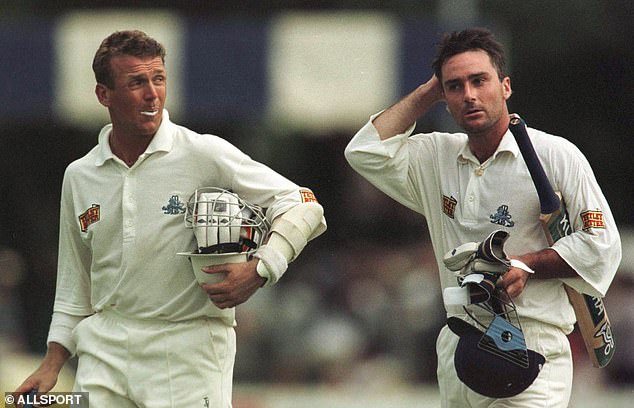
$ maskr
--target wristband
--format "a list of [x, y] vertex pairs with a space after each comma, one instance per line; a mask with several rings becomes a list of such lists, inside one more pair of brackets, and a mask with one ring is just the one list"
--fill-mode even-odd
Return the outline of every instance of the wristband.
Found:
[[256, 270], [259, 275], [267, 280], [264, 286], [270, 286], [276, 283], [281, 277], [287, 269], [288, 263], [286, 259], [282, 253], [274, 248], [267, 245], [263, 245], [252, 255], [260, 260], [256, 266]]
[[535, 273], [536, 272], [523, 262], [518, 259], [511, 259], [509, 264], [513, 267], [521, 269], [531, 274]]

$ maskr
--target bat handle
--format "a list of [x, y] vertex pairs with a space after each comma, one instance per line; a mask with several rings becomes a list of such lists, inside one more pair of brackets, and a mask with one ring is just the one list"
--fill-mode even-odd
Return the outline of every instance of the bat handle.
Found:
[[521, 153], [527, 165], [528, 169], [537, 191], [539, 198], [541, 210], [541, 214], [550, 214], [560, 209], [561, 203], [560, 199], [552, 187], [547, 176], [530, 140], [524, 120], [517, 114], [513, 113], [510, 117], [509, 129], [515, 138]]

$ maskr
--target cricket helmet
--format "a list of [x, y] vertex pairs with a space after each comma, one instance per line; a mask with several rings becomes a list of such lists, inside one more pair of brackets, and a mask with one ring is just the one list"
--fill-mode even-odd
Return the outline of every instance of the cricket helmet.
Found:
[[457, 317], [449, 317], [448, 322], [449, 329], [460, 337], [454, 356], [454, 364], [458, 378], [472, 390], [482, 395], [492, 398], [508, 398], [516, 395], [527, 389], [535, 380], [545, 363], [544, 356], [533, 350], [527, 349], [523, 342], [523, 334], [515, 330], [502, 319], [492, 324], [483, 332], [471, 324]]
[[185, 226], [193, 230], [197, 243], [196, 252], [200, 254], [218, 254], [252, 252], [262, 244], [268, 233], [270, 226], [261, 208], [242, 199], [236, 194], [228, 190], [214, 187], [206, 187], [195, 190], [187, 202], [185, 216]]
[[460, 287], [445, 288], [444, 295], [446, 304], [457, 305], [461, 303], [466, 314], [471, 318], [470, 323], [455, 316], [448, 319], [448, 326], [459, 338], [454, 357], [454, 364], [458, 378], [473, 391], [491, 398], [507, 398], [521, 393], [533, 383], [545, 362], [544, 356], [533, 350], [528, 349], [516, 306], [504, 287], [498, 285], [500, 277], [507, 271], [511, 263], [504, 251], [503, 246], [509, 235], [506, 231], [499, 230], [491, 233], [487, 238], [477, 245], [462, 245], [446, 255], [443, 261], [450, 270], [460, 270], [457, 280]]
[[[471, 293], [470, 304], [462, 307], [475, 325], [456, 317], [450, 317], [447, 323], [450, 330], [460, 337], [454, 355], [454, 365], [459, 379], [472, 390], [482, 395], [492, 398], [509, 398], [522, 392], [532, 384], [546, 362], [544, 356], [533, 350], [528, 349], [516, 307], [505, 289], [495, 286], [495, 274], [473, 274], [465, 276], [460, 284], [466, 285]], [[483, 331], [474, 325], [481, 327]]]

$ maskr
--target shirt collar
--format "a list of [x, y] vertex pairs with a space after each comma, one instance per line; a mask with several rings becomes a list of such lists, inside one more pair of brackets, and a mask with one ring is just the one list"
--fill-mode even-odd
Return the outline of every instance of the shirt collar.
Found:
[[[160, 151], [170, 151], [173, 144], [173, 134], [172, 130], [175, 125], [170, 121], [168, 111], [164, 109], [163, 112], [161, 125], [153, 137], [150, 143], [146, 149], [145, 154], [151, 154]], [[111, 150], [109, 142], [109, 136], [112, 130], [112, 124], [108, 124], [102, 128], [98, 136], [99, 154], [95, 163], [96, 166], [101, 166], [107, 161], [115, 157]]]
[[[493, 155], [489, 160], [494, 160], [497, 156], [503, 152], [510, 152], [516, 159], [519, 154], [519, 148], [510, 130], [507, 130]], [[471, 151], [467, 143], [465, 143], [462, 148], [458, 153], [457, 158], [458, 162], [463, 163], [470, 161], [474, 162], [479, 164], [479, 161]]]

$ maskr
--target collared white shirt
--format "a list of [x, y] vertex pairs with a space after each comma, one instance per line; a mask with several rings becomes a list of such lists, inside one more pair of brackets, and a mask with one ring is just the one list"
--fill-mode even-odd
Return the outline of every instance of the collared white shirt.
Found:
[[267, 209], [266, 216], [271, 220], [304, 200], [301, 193], [307, 191], [264, 165], [255, 161], [226, 141], [216, 136], [199, 134], [171, 122], [165, 110], [162, 124], [147, 149], [130, 169], [112, 153], [108, 141], [112, 126], [106, 125], [100, 133], [98, 145], [82, 158], [70, 164], [65, 173], [62, 190], [60, 225], [60, 241], [57, 286], [54, 310], [75, 316], [85, 316], [108, 308], [130, 318], [177, 321], [201, 317], [219, 317], [229, 324], [234, 323], [234, 309], [217, 309], [198, 285], [187, 257], [177, 256], [178, 252], [191, 252], [197, 247], [192, 229], [186, 229], [183, 217], [186, 203], [195, 189], [203, 187], [218, 187], [232, 190], [245, 200]]
[[[466, 134], [438, 132], [412, 135], [414, 124], [404, 133], [382, 141], [371, 121], [375, 116], [350, 140], [345, 152], [346, 158], [354, 169], [379, 189], [400, 203], [423, 215], [426, 219], [439, 269], [442, 289], [457, 285], [455, 274], [445, 268], [442, 259], [445, 253], [466, 242], [479, 242], [497, 228], [511, 233], [504, 248], [508, 255], [519, 255], [548, 247], [538, 219], [540, 212], [538, 196], [518, 147], [510, 131], [505, 134], [494, 154], [485, 163], [479, 163], [468, 147]], [[529, 134], [553, 187], [563, 195], [575, 233], [559, 240], [553, 247], [578, 273], [581, 277], [565, 280], [572, 286], [594, 295], [604, 295], [614, 276], [621, 257], [620, 240], [610, 209], [583, 154], [567, 140], [529, 128]], [[560, 279], [530, 279], [522, 294], [514, 300], [520, 316], [557, 325], [569, 333], [576, 319]], [[582, 215], [588, 211], [601, 212], [603, 226], [588, 228]], [[448, 308], [448, 315], [462, 314], [462, 308]]]

